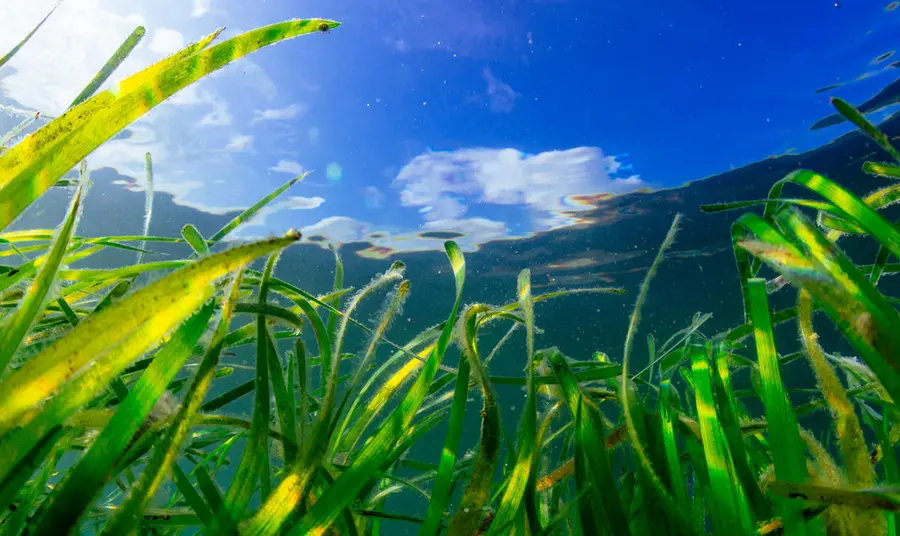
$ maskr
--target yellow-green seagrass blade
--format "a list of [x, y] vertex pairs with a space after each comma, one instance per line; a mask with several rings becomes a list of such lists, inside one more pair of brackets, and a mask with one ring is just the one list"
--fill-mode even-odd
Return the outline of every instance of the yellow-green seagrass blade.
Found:
[[[161, 339], [201, 305], [211, 291], [211, 282], [260, 256], [285, 247], [299, 239], [299, 233], [293, 232], [284, 237], [266, 240], [236, 247], [202, 259], [186, 266], [126, 297], [80, 323], [73, 330], [0, 381], [0, 430], [7, 430], [28, 409], [54, 393], [83, 367], [139, 330], [147, 329], [148, 323], [156, 334], [156, 340]], [[117, 358], [128, 364], [148, 349], [144, 347], [129, 347], [130, 355], [122, 355]], [[158, 314], [165, 309], [166, 315]]]
[[335, 28], [340, 23], [319, 19], [286, 21], [249, 31], [211, 47], [205, 48], [215, 34], [125, 79], [112, 89], [102, 92], [71, 109], [0, 156], [0, 230], [4, 229], [28, 206], [39, 197], [79, 161], [125, 127], [181, 89], [231, 62], [265, 46], [304, 34]]

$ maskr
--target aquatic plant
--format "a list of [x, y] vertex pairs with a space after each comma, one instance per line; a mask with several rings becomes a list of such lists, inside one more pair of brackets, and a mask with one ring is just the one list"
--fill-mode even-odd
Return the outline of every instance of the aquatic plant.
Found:
[[[69, 110], [0, 154], [0, 161], [0, 323], [0, 534], [56, 534], [94, 530], [102, 534], [385, 534], [385, 521], [412, 524], [421, 535], [524, 534], [896, 534], [895, 512], [900, 508], [895, 443], [900, 436], [895, 399], [900, 392], [900, 322], [894, 300], [877, 289], [882, 275], [900, 270], [889, 258], [900, 257], [900, 234], [878, 211], [897, 199], [898, 182], [861, 198], [814, 171], [796, 171], [774, 185], [767, 199], [703, 207], [708, 212], [764, 205], [763, 214], [747, 213], [737, 219], [732, 230], [746, 323], [710, 337], [700, 331], [711, 316], [699, 314], [662, 344], [647, 337], [648, 366], [632, 372], [641, 311], [653, 278], [678, 234], [677, 215], [637, 295], [620, 364], [598, 351], [591, 360], [574, 360], [554, 348], [540, 349], [534, 310], [543, 301], [570, 294], [625, 294], [619, 288], [588, 288], [533, 295], [529, 269], [518, 274], [516, 298], [501, 306], [460, 303], [466, 276], [464, 255], [452, 240], [444, 244], [455, 282], [456, 297], [445, 319], [401, 344], [389, 339], [389, 327], [413, 289], [399, 261], [354, 293], [345, 287], [339, 254], [332, 292], [318, 297], [274, 275], [281, 252], [299, 239], [299, 233], [222, 248], [222, 239], [303, 177], [293, 178], [208, 238], [187, 224], [179, 237], [148, 236], [153, 194], [149, 187], [144, 235], [89, 238], [76, 233], [84, 198], [91, 183], [84, 157], [146, 111], [195, 80], [253, 50], [290, 37], [340, 26], [332, 21], [302, 19], [253, 30], [213, 46], [219, 31], [94, 96], [95, 92], [144, 33], [139, 27]], [[7, 231], [8, 225], [47, 190], [59, 186], [72, 195], [60, 228]], [[794, 403], [781, 375], [785, 364], [807, 358], [818, 382], [813, 401]], [[527, 395], [514, 438], [505, 434], [494, 388], [499, 385], [522, 385]], [[211, 388], [236, 372], [221, 357], [241, 346], [254, 350], [253, 379], [210, 396]], [[819, 310], [828, 315], [861, 359], [827, 354], [812, 322]], [[491, 375], [490, 362], [510, 339], [524, 335], [523, 376]], [[847, 233], [871, 237], [881, 248], [872, 264], [856, 265], [836, 245]], [[137, 252], [136, 263], [104, 270], [68, 267], [110, 248]], [[411, 447], [431, 431], [445, 431], [437, 465], [408, 457]], [[847, 104], [835, 98], [835, 107], [900, 162], [900, 156], [880, 132]], [[462, 428], [472, 392], [482, 401], [478, 444], [463, 444]], [[831, 432], [801, 428], [798, 419], [824, 407], [832, 414], [837, 452], [828, 449]], [[403, 491], [429, 500], [423, 517], [388, 509], [387, 498]], [[778, 353], [774, 325], [797, 321], [801, 350]], [[185, 243], [193, 252], [183, 260], [143, 261], [157, 243]], [[373, 324], [355, 319], [359, 304], [385, 293], [383, 311]], [[509, 324], [507, 334], [487, 352], [478, 331], [489, 322]], [[769, 295], [795, 288], [798, 306], [773, 312]], [[802, 185], [826, 201], [783, 197], [788, 184]], [[867, 173], [900, 179], [896, 164], [866, 163]], [[229, 415], [238, 400], [253, 394], [250, 419]], [[350, 330], [367, 338], [361, 351], [343, 351]], [[751, 390], [735, 390], [732, 378], [747, 371], [753, 379]], [[460, 349], [456, 368], [445, 361], [453, 345]], [[760, 276], [764, 264], [779, 274], [769, 281]], [[141, 274], [157, 274], [152, 284], [137, 284]], [[746, 409], [753, 400], [761, 402], [761, 414]], [[152, 185], [152, 162], [147, 156], [147, 182]], [[817, 226], [803, 213], [817, 210]], [[249, 266], [265, 256], [262, 271]]]

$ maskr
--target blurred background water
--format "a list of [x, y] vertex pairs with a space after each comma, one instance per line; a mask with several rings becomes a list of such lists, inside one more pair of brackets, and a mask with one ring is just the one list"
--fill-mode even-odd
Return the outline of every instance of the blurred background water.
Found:
[[[290, 177], [308, 169], [313, 172], [235, 234], [236, 240], [301, 228], [305, 242], [286, 251], [276, 275], [317, 294], [331, 289], [334, 260], [327, 244], [339, 245], [345, 268], [345, 284], [359, 288], [397, 259], [406, 262], [413, 294], [388, 336], [399, 343], [445, 318], [453, 300], [453, 281], [441, 244], [451, 237], [467, 252], [466, 302], [506, 303], [514, 300], [517, 271], [530, 267], [537, 292], [598, 285], [625, 287], [627, 296], [578, 295], [538, 305], [539, 348], [556, 346], [573, 359], [588, 359], [599, 349], [618, 361], [637, 288], [676, 212], [685, 216], [676, 244], [652, 286], [634, 359], [646, 362], [646, 334], [662, 339], [687, 326], [696, 311], [715, 315], [703, 330], [710, 335], [743, 322], [739, 283], [731, 250], [730, 225], [738, 213], [701, 214], [700, 204], [764, 198], [771, 184], [796, 168], [814, 169], [861, 194], [881, 184], [859, 170], [864, 159], [887, 160], [886, 154], [835, 116], [828, 97], [839, 96], [859, 107], [894, 140], [900, 135], [900, 63], [893, 55], [900, 33], [898, 2], [815, 0], [779, 2], [524, 0], [473, 1], [401, 0], [235, 2], [223, 0], [64, 0], [33, 39], [0, 73], [0, 134], [36, 112], [50, 118], [61, 112], [138, 24], [148, 28], [144, 40], [111, 79], [116, 81], [223, 25], [227, 35], [289, 18], [324, 17], [344, 23], [335, 32], [306, 36], [259, 51], [176, 95], [87, 158], [93, 181], [79, 235], [140, 234], [144, 218], [144, 152], [153, 154], [156, 196], [150, 234], [177, 237], [183, 224], [192, 223], [206, 236]], [[11, 0], [0, 7], [0, 52], [12, 48], [57, 2]], [[61, 221], [70, 192], [55, 188], [16, 222], [15, 228], [53, 228]], [[524, 343], [515, 338], [491, 365], [495, 375], [522, 374]], [[514, 432], [523, 393], [517, 388], [499, 388], [505, 429]], [[440, 426], [409, 455], [436, 463], [445, 431]], [[395, 509], [421, 515], [427, 502], [419, 495], [401, 494]], [[134, 260], [119, 251], [92, 258], [84, 266], [107, 267]], [[849, 239], [841, 244], [863, 260], [875, 258], [871, 245]], [[804, 362], [785, 371], [797, 386], [811, 378]], [[794, 326], [778, 331], [785, 352], [797, 348]], [[473, 446], [478, 437], [477, 412], [465, 429], [464, 442]], [[358, 316], [373, 323], [382, 303], [373, 299]], [[499, 326], [485, 330], [485, 349], [507, 331]], [[777, 308], [793, 304], [794, 292], [773, 295]], [[250, 377], [241, 371], [216, 389], [225, 389]], [[227, 359], [252, 365], [251, 350]], [[161, 253], [182, 254], [187, 250], [154, 246]], [[364, 341], [357, 332], [349, 350]], [[397, 535], [412, 528], [397, 524]]]

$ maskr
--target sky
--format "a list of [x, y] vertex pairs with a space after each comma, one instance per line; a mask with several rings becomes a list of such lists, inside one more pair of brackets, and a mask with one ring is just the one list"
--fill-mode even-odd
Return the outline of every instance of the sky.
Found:
[[[898, 56], [874, 61], [897, 47], [900, 12], [886, 1], [758, 0], [753, 2], [564, 0], [381, 0], [240, 2], [229, 0], [63, 0], [45, 25], [0, 73], [0, 103], [7, 114], [60, 114], [137, 25], [146, 26], [146, 36], [104, 88], [223, 26], [222, 40], [255, 27], [290, 19], [321, 17], [343, 23], [335, 31], [304, 36], [255, 52], [175, 95], [87, 158], [91, 169], [110, 167], [130, 178], [122, 188], [143, 189], [144, 152], [153, 155], [155, 190], [170, 193], [178, 203], [212, 213], [243, 209], [300, 172], [312, 172], [235, 235], [245, 238], [278, 233], [292, 227], [337, 243], [370, 241], [369, 255], [442, 248], [442, 239], [453, 235], [466, 251], [492, 240], [512, 239], [575, 225], [597, 195], [677, 186], [779, 154], [812, 149], [851, 129], [847, 123], [811, 131], [809, 126], [833, 112], [828, 99], [834, 94], [858, 105], [900, 76], [900, 70], [889, 66]], [[9, 0], [0, 19], [0, 51], [9, 50], [54, 7], [58, 0]], [[897, 107], [876, 111], [869, 117], [878, 122]]]

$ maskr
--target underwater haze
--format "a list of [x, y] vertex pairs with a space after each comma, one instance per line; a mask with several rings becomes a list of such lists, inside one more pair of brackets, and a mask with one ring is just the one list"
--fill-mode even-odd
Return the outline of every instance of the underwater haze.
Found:
[[[893, 449], [900, 436], [900, 314], [897, 309], [900, 233], [896, 227], [900, 152], [900, 3], [883, 0], [634, 1], [582, 0], [358, 0], [353, 2], [194, 0], [6, 0], [0, 11], [0, 89], [0, 401], [0, 459], [0, 533], [243, 534], [896, 534], [900, 476]], [[212, 42], [193, 44], [224, 27]]]

